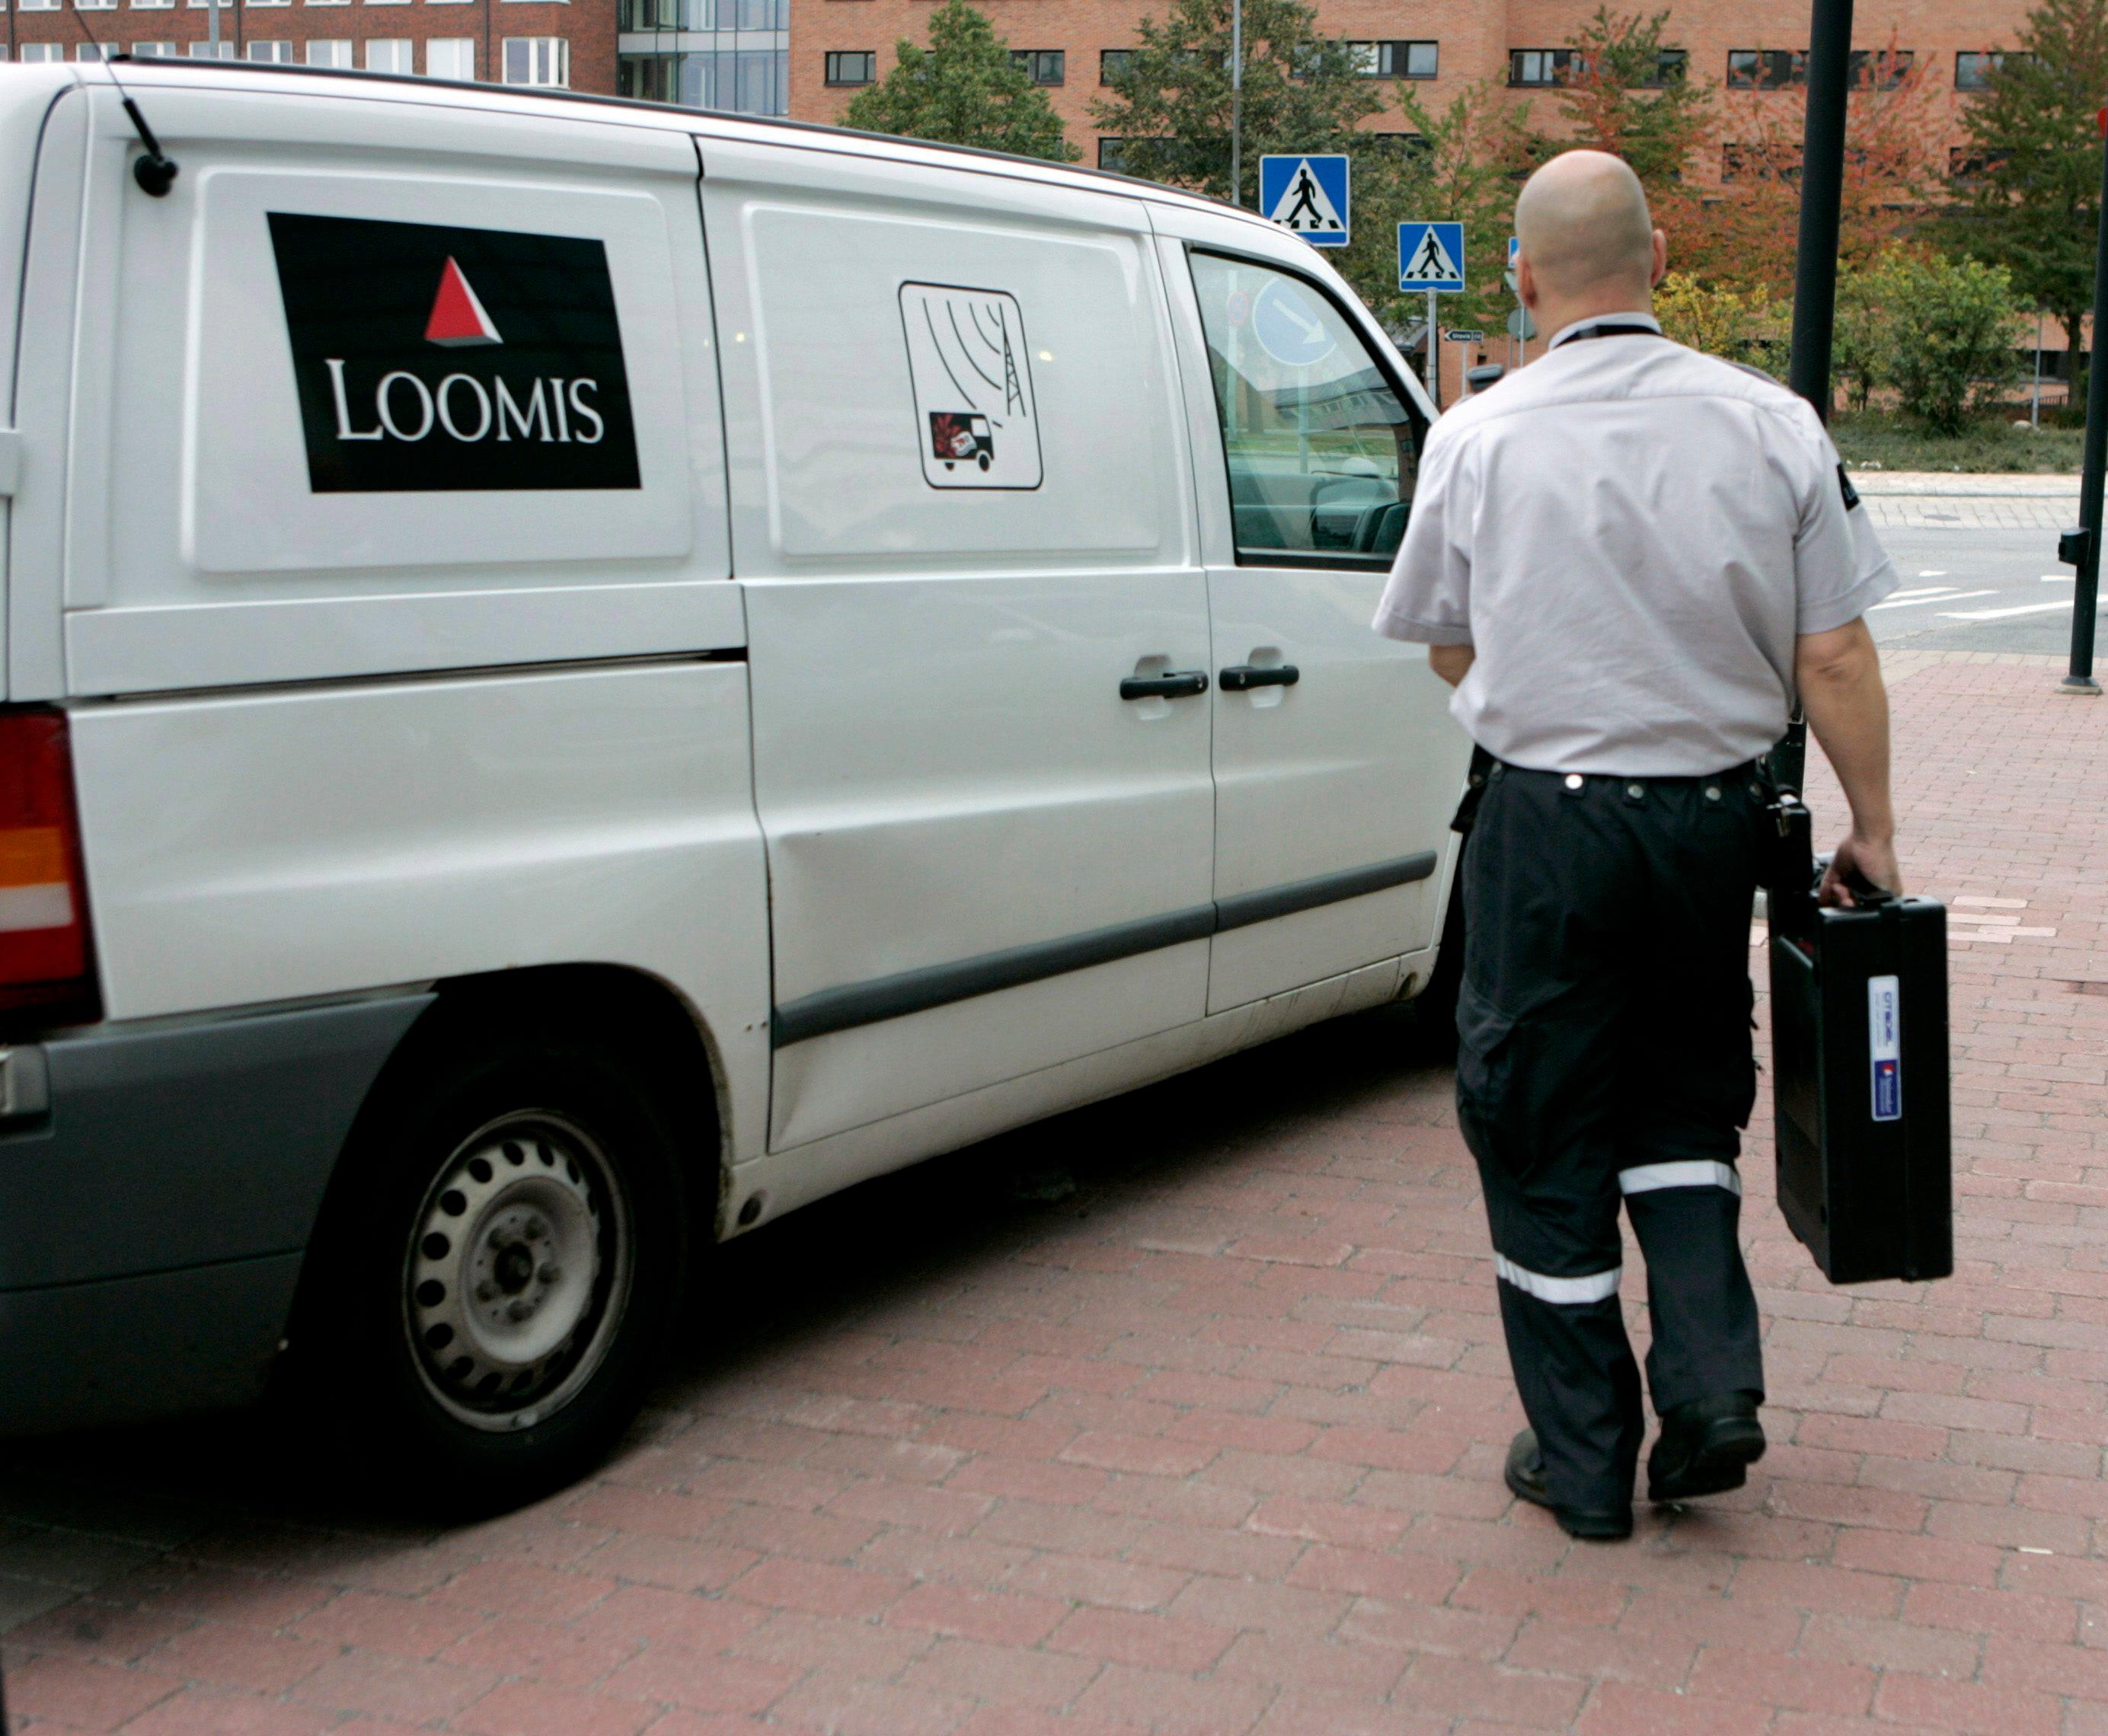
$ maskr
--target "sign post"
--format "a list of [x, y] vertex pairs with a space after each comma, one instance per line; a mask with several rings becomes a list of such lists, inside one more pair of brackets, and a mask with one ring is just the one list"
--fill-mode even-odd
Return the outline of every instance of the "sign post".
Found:
[[1520, 346], [1520, 364], [1526, 364], [1528, 337], [1534, 334], [1535, 329], [1520, 299], [1518, 266], [1519, 253], [1519, 237], [1511, 235], [1507, 240], [1504, 280], [1509, 290], [1518, 297], [1516, 314], [1510, 318], [1509, 326], [1511, 331], [1517, 335]]
[[1426, 335], [1427, 384], [1430, 397], [1436, 409], [1440, 409], [1439, 296], [1443, 292], [1462, 292], [1466, 286], [1462, 223], [1425, 220], [1402, 223], [1398, 227], [1400, 292], [1424, 291], [1427, 298]]
[[1345, 154], [1263, 155], [1260, 160], [1260, 211], [1268, 219], [1318, 247], [1346, 247], [1350, 237], [1350, 160]]

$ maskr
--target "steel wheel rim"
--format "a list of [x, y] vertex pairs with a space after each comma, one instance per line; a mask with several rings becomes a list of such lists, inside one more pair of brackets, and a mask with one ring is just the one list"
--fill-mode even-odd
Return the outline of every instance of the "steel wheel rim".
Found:
[[412, 1223], [401, 1289], [403, 1323], [413, 1362], [427, 1394], [454, 1419], [484, 1432], [513, 1432], [547, 1419], [574, 1399], [606, 1359], [628, 1300], [633, 1271], [633, 1235], [628, 1201], [601, 1144], [576, 1122], [552, 1111], [517, 1111], [488, 1122], [458, 1145], [439, 1169]]

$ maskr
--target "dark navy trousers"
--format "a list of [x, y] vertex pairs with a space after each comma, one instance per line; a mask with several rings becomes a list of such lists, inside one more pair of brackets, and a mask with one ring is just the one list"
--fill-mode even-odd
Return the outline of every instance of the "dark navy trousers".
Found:
[[1619, 1310], [1622, 1203], [1646, 1261], [1651, 1335], [1646, 1378], [1657, 1414], [1697, 1396], [1763, 1388], [1757, 1310], [1737, 1237], [1741, 1183], [1735, 1165], [1755, 1092], [1749, 937], [1769, 793], [1749, 767], [1702, 778], [1577, 777], [1494, 765], [1482, 792], [1460, 866], [1467, 933], [1459, 1010], [1458, 1104], [1462, 1131], [1478, 1163], [1489, 1219], [1505, 1335], [1523, 1405], [1543, 1451], [1548, 1491], [1561, 1505], [1601, 1509], [1630, 1500], [1644, 1426], [1640, 1380]]

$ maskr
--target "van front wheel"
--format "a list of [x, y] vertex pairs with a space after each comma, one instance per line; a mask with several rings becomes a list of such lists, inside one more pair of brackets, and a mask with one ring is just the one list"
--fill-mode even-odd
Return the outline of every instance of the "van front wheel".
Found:
[[597, 1046], [524, 1035], [513, 1044], [490, 1036], [432, 1057], [389, 1093], [347, 1155], [349, 1190], [331, 1197], [292, 1346], [306, 1395], [353, 1429], [421, 1504], [456, 1512], [497, 1511], [573, 1481], [599, 1460], [636, 1414], [678, 1298], [684, 1253], [676, 1138], [655, 1095], [622, 1055]]

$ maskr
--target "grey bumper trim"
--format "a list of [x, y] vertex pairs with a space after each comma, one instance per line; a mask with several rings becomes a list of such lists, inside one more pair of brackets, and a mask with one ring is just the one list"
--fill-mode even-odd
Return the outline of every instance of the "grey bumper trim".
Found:
[[1435, 852], [1420, 852], [1117, 925], [822, 991], [777, 1007], [772, 1023], [772, 1043], [777, 1048], [1113, 961], [1426, 879], [1435, 874], [1439, 859]]

